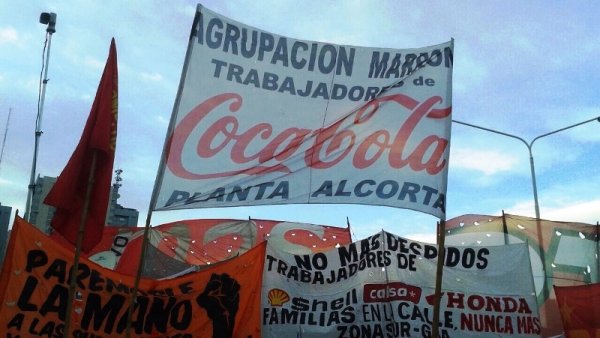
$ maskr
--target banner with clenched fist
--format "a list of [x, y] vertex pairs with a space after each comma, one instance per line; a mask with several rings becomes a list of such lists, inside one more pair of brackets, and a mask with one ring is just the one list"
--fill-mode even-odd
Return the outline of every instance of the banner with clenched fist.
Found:
[[[123, 337], [126, 331], [128, 311], [134, 282], [134, 278], [104, 268], [82, 257], [77, 273], [77, 284], [72, 313], [66, 314], [70, 276], [72, 272], [73, 258], [72, 252], [49, 238], [23, 219], [17, 217], [13, 226], [8, 250], [0, 278], [0, 331], [8, 337], [63, 337], [65, 318], [71, 317], [71, 331], [68, 337]], [[210, 337], [217, 338], [244, 337], [260, 338], [260, 293], [266, 244], [262, 243], [236, 258], [181, 277], [167, 280], [142, 279], [133, 312], [130, 332], [132, 337]]]

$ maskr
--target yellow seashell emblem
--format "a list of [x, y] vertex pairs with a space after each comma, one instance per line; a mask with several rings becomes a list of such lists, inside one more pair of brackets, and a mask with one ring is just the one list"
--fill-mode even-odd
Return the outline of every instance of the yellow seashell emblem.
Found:
[[287, 292], [283, 290], [277, 288], [275, 289], [271, 289], [268, 294], [269, 303], [273, 306], [281, 306], [290, 300], [290, 298]]

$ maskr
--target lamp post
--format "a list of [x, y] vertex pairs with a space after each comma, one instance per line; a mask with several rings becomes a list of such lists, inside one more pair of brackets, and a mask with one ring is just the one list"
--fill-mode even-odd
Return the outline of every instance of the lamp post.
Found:
[[534, 138], [529, 142], [518, 136], [488, 128], [479, 126], [456, 120], [452, 120], [452, 122], [470, 127], [513, 138], [519, 140], [527, 147], [529, 154], [530, 166], [534, 200], [535, 214], [538, 237], [539, 251], [544, 277], [544, 282], [542, 286], [542, 290], [545, 300], [549, 293], [546, 284], [546, 268], [545, 255], [543, 249], [543, 240], [542, 236], [539, 205], [534, 161], [532, 149], [534, 142], [544, 137], [569, 129], [594, 121], [600, 122], [600, 116], [594, 118], [555, 130], [538, 136]]
[[529, 142], [518, 136], [503, 132], [459, 121], [453, 119], [452, 122], [474, 128], [479, 129], [498, 134], [513, 138], [518, 140], [525, 144], [527, 148], [529, 153], [530, 165], [532, 181], [534, 199], [535, 211], [535, 215], [536, 219], [540, 219], [539, 203], [538, 199], [536, 178], [535, 171], [534, 160], [532, 150], [533, 145], [535, 141], [544, 137], [569, 129], [594, 121], [600, 122], [600, 116], [594, 118], [552, 131], [538, 136], [534, 138]]
[[47, 25], [46, 33], [47, 42], [46, 55], [44, 56], [45, 60], [45, 64], [43, 66], [44, 74], [41, 83], [41, 93], [39, 98], [37, 115], [36, 120], [35, 138], [34, 151], [31, 171], [25, 210], [25, 219], [31, 223], [30, 215], [31, 209], [30, 211], [35, 185], [35, 179], [37, 159], [40, 138], [42, 134], [41, 125], [42, 127], [42, 119], [45, 97], [46, 85], [49, 80], [47, 77], [50, 54], [51, 40], [53, 33], [55, 33], [56, 19], [57, 15], [53, 13], [42, 12], [40, 16], [39, 22]]

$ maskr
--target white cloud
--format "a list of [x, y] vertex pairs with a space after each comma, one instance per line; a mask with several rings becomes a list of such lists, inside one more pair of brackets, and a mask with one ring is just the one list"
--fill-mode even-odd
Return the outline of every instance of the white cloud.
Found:
[[159, 124], [164, 126], [168, 126], [170, 120], [165, 117], [166, 116], [160, 115], [155, 115], [155, 119]]
[[[577, 142], [596, 142], [600, 141], [600, 123], [595, 118], [600, 117], [600, 108], [596, 106], [585, 106], [581, 107], [573, 107], [568, 113], [574, 112], [569, 117], [568, 122], [564, 119], [548, 119], [547, 123], [550, 130], [556, 130], [587, 121], [583, 124], [561, 132], [559, 136], [563, 136], [568, 137]], [[564, 108], [550, 111], [550, 114], [556, 116], [560, 116], [565, 113]]]
[[0, 190], [2, 193], [0, 202], [1, 204], [13, 207], [13, 212], [17, 209], [21, 210], [25, 209], [23, 205], [27, 195], [27, 180], [28, 172], [12, 166], [8, 162], [8, 165], [3, 161], [0, 171], [1, 176], [0, 181]]
[[24, 79], [20, 81], [19, 82], [19, 83], [22, 87], [30, 93], [36, 93], [36, 95], [39, 91], [40, 82], [39, 78], [30, 77], [29, 79]]
[[516, 32], [511, 32], [510, 34], [511, 38], [508, 42], [512, 43], [513, 47], [519, 49], [523, 51], [523, 53], [532, 53], [534, 52], [536, 47], [532, 41], [530, 40], [528, 36], [523, 35], [513, 34]]
[[430, 243], [435, 244], [437, 239], [436, 237], [437, 237], [436, 233], [433, 233], [429, 232], [431, 233], [417, 233], [407, 234], [402, 237], [404, 237], [409, 239], [412, 240], [426, 243]]
[[3, 186], [8, 189], [9, 188], [17, 188], [17, 185], [15, 181], [10, 179], [0, 178], [0, 186]]
[[[532, 197], [531, 201], [522, 201], [518, 202], [514, 205], [511, 207], [505, 209], [504, 212], [508, 214], [510, 214], [528, 217], [535, 217], [534, 204], [533, 198]], [[499, 211], [494, 214], [501, 214], [502, 212], [500, 209]], [[543, 218], [547, 218], [544, 215]]]
[[473, 53], [471, 49], [477, 47], [472, 47], [465, 44], [456, 44], [457, 53], [461, 53], [462, 57], [455, 60], [454, 71], [453, 91], [469, 94], [472, 91], [474, 91], [480, 88], [482, 83], [488, 81], [490, 74], [485, 62], [486, 60], [480, 55]]
[[519, 164], [519, 160], [514, 156], [508, 154], [504, 154], [496, 151], [489, 151], [464, 148], [460, 148], [456, 149], [453, 149], [450, 158], [452, 168], [460, 168], [470, 170], [478, 171], [487, 176], [494, 175], [503, 172], [508, 172], [513, 170]]
[[163, 79], [162, 75], [157, 73], [150, 73], [143, 72], [139, 75], [141, 76], [142, 80], [153, 81], [159, 81]]
[[[549, 207], [542, 205], [540, 207], [540, 218], [553, 221], [578, 222], [593, 224], [600, 221], [600, 199], [594, 199], [596, 200], [584, 201], [573, 201]], [[512, 207], [505, 210], [506, 213], [529, 217], [535, 217], [534, 206], [533, 200], [526, 202], [519, 202]]]
[[16, 44], [19, 40], [17, 31], [13, 28], [12, 27], [8, 27], [6, 28], [0, 28], [0, 45], [3, 44]]
[[101, 61], [95, 58], [88, 56], [87, 55], [84, 61], [85, 65], [93, 68], [101, 70], [103, 69], [105, 65], [105, 61]]
[[196, 11], [197, 5], [193, 4], [185, 4], [174, 8], [175, 13], [187, 17], [189, 17], [189, 20], [193, 20], [193, 15]]
[[600, 221], [600, 199], [595, 200], [566, 205], [552, 209], [548, 208], [543, 208], [540, 212], [543, 218], [557, 221], [580, 222], [594, 224]]

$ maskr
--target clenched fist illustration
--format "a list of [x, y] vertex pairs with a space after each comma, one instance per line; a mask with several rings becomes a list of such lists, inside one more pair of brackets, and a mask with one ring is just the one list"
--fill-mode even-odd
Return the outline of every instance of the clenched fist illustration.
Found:
[[240, 286], [238, 282], [226, 274], [217, 275], [213, 273], [205, 289], [196, 299], [199, 306], [203, 307], [206, 311], [213, 324], [213, 338], [232, 338], [235, 320], [239, 305], [239, 292]]

